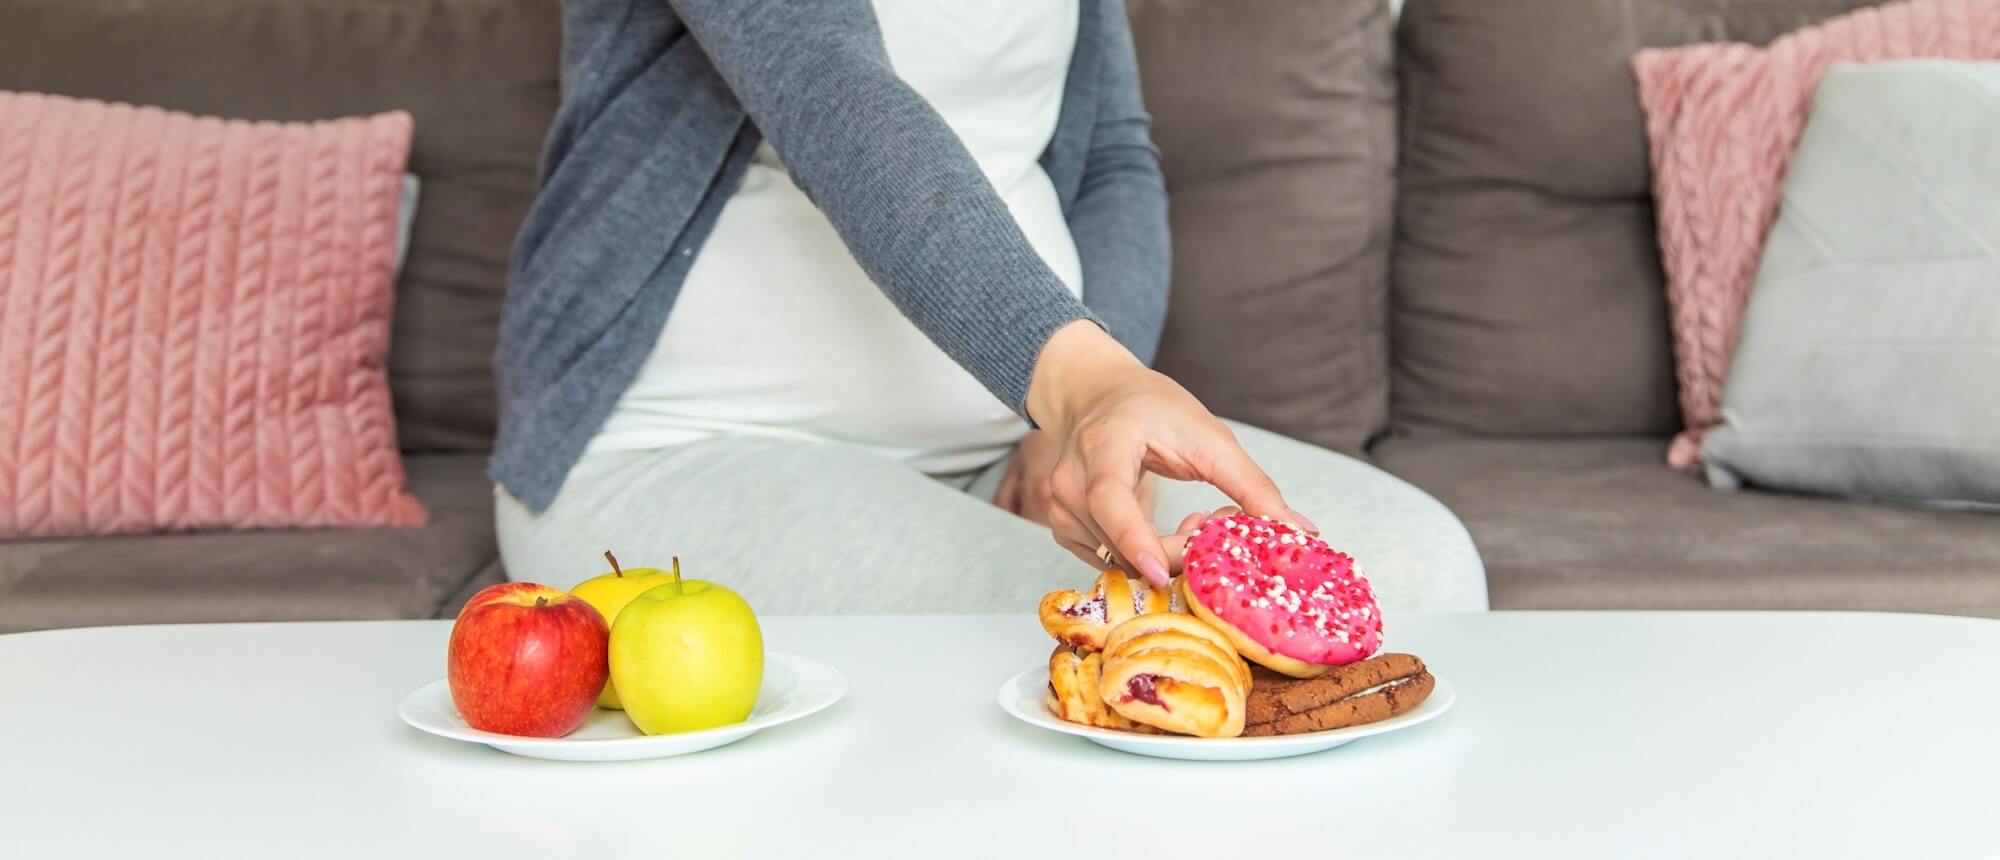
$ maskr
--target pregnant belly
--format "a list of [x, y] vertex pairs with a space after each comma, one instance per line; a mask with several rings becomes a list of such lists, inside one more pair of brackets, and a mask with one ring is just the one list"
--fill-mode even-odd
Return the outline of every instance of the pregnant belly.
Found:
[[[658, 348], [659, 384], [651, 408], [669, 422], [753, 432], [761, 429], [868, 446], [931, 468], [950, 468], [930, 461], [1013, 443], [1025, 430], [1025, 424], [903, 318], [864, 277], [857, 283], [836, 284], [823, 277], [815, 282], [755, 290], [771, 298], [745, 320], [676, 311]], [[705, 305], [705, 296], [685, 296]], [[843, 294], [848, 301], [828, 301]]]
[[934, 472], [974, 468], [1002, 455], [1026, 430], [1026, 424], [925, 337], [863, 272], [828, 223], [779, 172], [756, 169], [730, 201], [693, 266], [652, 355], [620, 403], [605, 430], [628, 440], [649, 435], [682, 442], [688, 433], [745, 432], [831, 440], [866, 446]]

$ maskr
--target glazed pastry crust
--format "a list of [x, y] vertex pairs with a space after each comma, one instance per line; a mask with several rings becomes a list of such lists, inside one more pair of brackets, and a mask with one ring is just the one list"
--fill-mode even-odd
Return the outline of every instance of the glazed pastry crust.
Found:
[[1247, 697], [1251, 684], [1250, 670], [1220, 633], [1193, 617], [1163, 613], [1132, 618], [1113, 629], [1108, 636], [1099, 693], [1110, 709], [1130, 720], [1169, 732], [1205, 737], [1236, 737], [1243, 732]]
[[1108, 729], [1131, 730], [1135, 726], [1132, 722], [1109, 709], [1099, 694], [1102, 663], [1102, 655], [1098, 653], [1080, 653], [1066, 646], [1058, 646], [1050, 657], [1050, 680], [1045, 702], [1053, 714], [1066, 721]]
[[1088, 594], [1072, 590], [1052, 592], [1044, 596], [1038, 608], [1038, 616], [1045, 631], [1064, 644], [1085, 652], [1104, 651], [1106, 636], [1110, 629], [1131, 618], [1150, 613], [1165, 613], [1179, 609], [1169, 590], [1152, 588], [1141, 580], [1132, 578], [1119, 569], [1103, 571]]

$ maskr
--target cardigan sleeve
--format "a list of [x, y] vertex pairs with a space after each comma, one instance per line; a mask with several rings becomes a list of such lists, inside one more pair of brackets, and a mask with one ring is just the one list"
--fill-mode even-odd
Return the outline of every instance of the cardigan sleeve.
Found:
[[1024, 416], [1028, 384], [1040, 351], [1054, 331], [1078, 319], [1095, 319], [1040, 258], [976, 163], [942, 117], [892, 70], [868, 0], [668, 0], [803, 193], [825, 214], [859, 264], [907, 318], [997, 397]]
[[1100, 43], [1093, 53], [1102, 60], [1096, 83], [1095, 116], [1080, 179], [1066, 218], [1082, 264], [1083, 299], [1112, 335], [1149, 366], [1156, 354], [1169, 302], [1170, 248], [1166, 193], [1157, 150], [1149, 136], [1150, 121], [1143, 103], [1134, 45], [1122, 0], [1083, 0], [1097, 6], [1095, 26], [1083, 29]]

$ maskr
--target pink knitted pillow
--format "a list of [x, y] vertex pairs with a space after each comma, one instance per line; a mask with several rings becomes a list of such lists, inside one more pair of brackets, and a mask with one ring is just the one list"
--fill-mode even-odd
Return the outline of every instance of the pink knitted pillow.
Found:
[[403, 113], [308, 124], [247, 123], [66, 98], [0, 92], [0, 538], [219, 528], [422, 524], [427, 513], [405, 488], [383, 364], [389, 332], [399, 185], [411, 138], [411, 119]]
[[1721, 392], [1765, 238], [1777, 211], [1782, 179], [1805, 125], [1811, 97], [1823, 72], [1833, 63], [1925, 58], [1982, 60], [2000, 58], [2000, 0], [1918, 0], [1857, 11], [1781, 37], [1762, 49], [1740, 44], [1709, 44], [1640, 51], [1633, 59], [1649, 137], [1681, 404], [1687, 426], [1669, 449], [1669, 462], [1684, 469], [1697, 465], [1701, 435], [1717, 422]]

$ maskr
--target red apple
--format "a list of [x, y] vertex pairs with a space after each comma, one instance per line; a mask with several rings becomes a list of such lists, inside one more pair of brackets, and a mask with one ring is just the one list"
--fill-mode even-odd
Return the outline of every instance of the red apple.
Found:
[[515, 582], [491, 586], [477, 593], [462, 610], [453, 627], [448, 650], [448, 684], [455, 707], [470, 726], [486, 731], [532, 737], [562, 737], [577, 728], [592, 710], [608, 676], [608, 624], [593, 606], [558, 589], [535, 583]]

